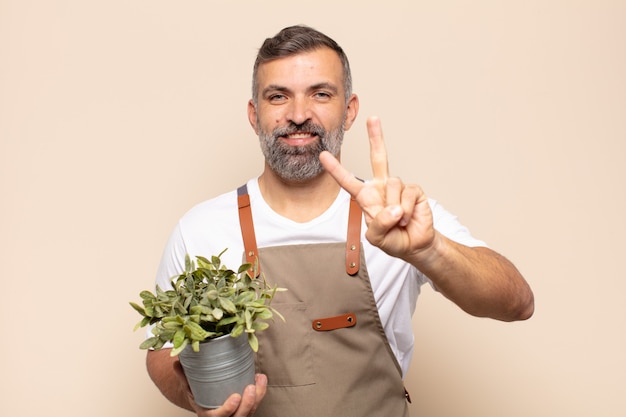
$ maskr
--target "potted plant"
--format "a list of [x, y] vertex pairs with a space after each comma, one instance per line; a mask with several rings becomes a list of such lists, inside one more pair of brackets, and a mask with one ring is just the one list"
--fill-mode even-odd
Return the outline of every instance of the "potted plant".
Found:
[[179, 357], [196, 402], [206, 408], [215, 408], [220, 406], [230, 394], [243, 391], [246, 385], [254, 383], [254, 353], [259, 349], [256, 333], [269, 327], [267, 320], [273, 319], [274, 314], [285, 320], [271, 305], [271, 301], [276, 293], [285, 289], [269, 285], [264, 277], [253, 278], [255, 269], [248, 263], [242, 264], [236, 272], [221, 264], [221, 256], [225, 250], [210, 260], [199, 255], [195, 262], [186, 254], [184, 272], [172, 278], [172, 289], [165, 290], [157, 286], [155, 293], [146, 290], [140, 293], [143, 306], [133, 302], [129, 303], [143, 318], [136, 325], [134, 330], [153, 324], [152, 335], [141, 343], [140, 349], [161, 349], [167, 344], [172, 346], [171, 355]]

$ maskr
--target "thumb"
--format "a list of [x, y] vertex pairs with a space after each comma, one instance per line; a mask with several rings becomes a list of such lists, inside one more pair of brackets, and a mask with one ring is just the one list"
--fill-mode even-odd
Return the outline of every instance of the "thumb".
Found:
[[403, 211], [400, 205], [392, 205], [387, 207], [386, 207], [378, 213], [374, 219], [369, 223], [366, 235], [368, 240], [375, 246], [380, 246], [383, 242], [388, 232], [399, 223], [403, 215]]

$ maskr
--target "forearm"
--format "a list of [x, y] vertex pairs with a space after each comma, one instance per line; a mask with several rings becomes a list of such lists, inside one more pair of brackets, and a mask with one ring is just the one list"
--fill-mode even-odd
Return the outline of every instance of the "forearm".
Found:
[[188, 399], [187, 386], [182, 383], [181, 379], [177, 374], [174, 367], [177, 366], [178, 358], [170, 356], [170, 349], [162, 349], [154, 351], [148, 351], [146, 360], [146, 364], [149, 376], [165, 397], [174, 404], [182, 408], [193, 411]]
[[514, 265], [501, 255], [487, 248], [481, 247], [472, 248], [454, 242], [437, 233], [433, 245], [427, 250], [408, 260], [429, 277], [440, 292], [469, 314], [506, 321], [525, 320], [534, 313], [534, 300], [532, 290]]

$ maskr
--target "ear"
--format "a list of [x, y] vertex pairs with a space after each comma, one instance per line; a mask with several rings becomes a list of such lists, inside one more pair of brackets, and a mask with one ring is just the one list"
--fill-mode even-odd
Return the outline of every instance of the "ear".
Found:
[[248, 119], [250, 124], [255, 132], [256, 133], [258, 134], [257, 117], [257, 112], [252, 99], [250, 99], [248, 103], [247, 109]]
[[359, 100], [357, 94], [352, 94], [348, 102], [346, 111], [345, 128], [346, 131], [350, 129], [358, 114], [359, 106]]

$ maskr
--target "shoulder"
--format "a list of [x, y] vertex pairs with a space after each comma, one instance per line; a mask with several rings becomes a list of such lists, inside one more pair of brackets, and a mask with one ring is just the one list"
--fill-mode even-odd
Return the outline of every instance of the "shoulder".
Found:
[[195, 223], [201, 221], [209, 221], [215, 217], [230, 211], [236, 211], [237, 203], [236, 191], [233, 190], [199, 203], [194, 206], [189, 210], [179, 219], [182, 224], [191, 223]]
[[170, 277], [181, 272], [184, 267], [184, 259], [187, 254], [193, 259], [197, 256], [209, 257], [213, 255], [217, 255], [226, 249], [228, 250], [223, 258], [225, 265], [240, 265], [242, 248], [237, 207], [237, 198], [236, 189], [197, 204], [180, 217], [165, 246], [157, 275], [157, 283], [166, 284]]

